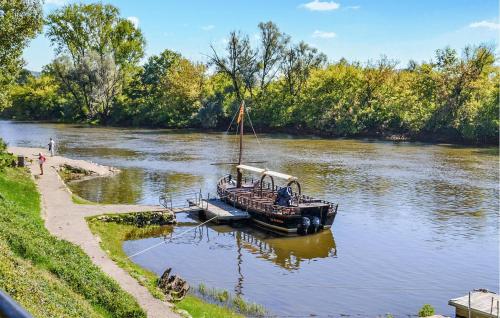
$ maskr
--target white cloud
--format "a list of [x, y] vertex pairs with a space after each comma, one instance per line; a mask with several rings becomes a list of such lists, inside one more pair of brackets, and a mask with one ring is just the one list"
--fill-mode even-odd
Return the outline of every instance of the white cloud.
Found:
[[139, 25], [139, 18], [138, 18], [134, 16], [129, 16], [131, 17], [127, 17], [127, 21], [128, 20], [137, 28]]
[[201, 29], [205, 31], [210, 31], [214, 29], [216, 27], [213, 25], [205, 25], [207, 26], [202, 26]]
[[471, 28], [486, 28], [492, 30], [500, 30], [500, 23], [490, 22], [491, 21], [482, 20], [484, 21], [470, 23], [469, 26]]
[[341, 4], [332, 1], [328, 2], [328, 1], [313, 0], [313, 1], [303, 4], [300, 6], [312, 11], [328, 11], [335, 10], [339, 9], [340, 5]]
[[54, 5], [59, 6], [65, 5], [68, 1], [69, 0], [46, 0], [45, 3], [46, 4]]
[[321, 38], [330, 39], [336, 37], [336, 33], [334, 32], [329, 32], [325, 31], [315, 30], [312, 35], [312, 37], [317, 38]]
[[361, 6], [357, 5], [353, 6], [349, 6], [345, 7], [345, 10], [357, 10], [361, 8]]

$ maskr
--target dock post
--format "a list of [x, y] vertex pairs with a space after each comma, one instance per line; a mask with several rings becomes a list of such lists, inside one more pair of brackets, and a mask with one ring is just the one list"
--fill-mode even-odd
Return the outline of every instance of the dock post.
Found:
[[491, 315], [493, 314], [494, 297], [493, 296], [491, 299], [490, 316]]
[[497, 300], [497, 318], [500, 318], [500, 313], [499, 304], [499, 300]]
[[468, 297], [468, 318], [471, 318], [471, 292], [469, 292]]

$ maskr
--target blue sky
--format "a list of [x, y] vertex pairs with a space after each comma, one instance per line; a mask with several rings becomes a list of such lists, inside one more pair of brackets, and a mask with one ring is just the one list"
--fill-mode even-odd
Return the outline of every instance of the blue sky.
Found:
[[[313, 0], [224, 0], [199, 1], [181, 0], [113, 0], [104, 2], [118, 6], [122, 15], [136, 22], [144, 34], [147, 42], [146, 49], [147, 56], [159, 53], [166, 48], [177, 51], [190, 59], [205, 62], [210, 43], [221, 50], [225, 45], [225, 40], [230, 30], [239, 30], [248, 34], [254, 42], [258, 41], [257, 23], [272, 20], [296, 42], [303, 40], [327, 54], [330, 61], [336, 61], [342, 57], [363, 62], [377, 58], [384, 54], [399, 61], [402, 67], [410, 60], [427, 61], [432, 58], [436, 49], [448, 46], [459, 50], [468, 44], [476, 45], [482, 43], [497, 44], [500, 30], [498, 18], [499, 10], [498, 0], [337, 0], [333, 1]], [[39, 35], [23, 53], [28, 69], [38, 71], [54, 57], [53, 50], [44, 35]], [[82, 2], [89, 3], [94, 1], [45, 0], [44, 10], [46, 14], [69, 2]]]

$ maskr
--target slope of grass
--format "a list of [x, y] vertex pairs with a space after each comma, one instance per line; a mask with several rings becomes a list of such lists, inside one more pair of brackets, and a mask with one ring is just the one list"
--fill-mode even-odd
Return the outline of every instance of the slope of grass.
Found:
[[163, 293], [157, 286], [158, 278], [154, 273], [143, 268], [128, 259], [122, 248], [122, 243], [124, 240], [141, 237], [141, 233], [146, 233], [151, 230], [170, 232], [170, 227], [166, 226], [164, 227], [154, 226], [139, 228], [132, 225], [120, 224], [109, 222], [102, 222], [94, 218], [89, 218], [87, 221], [92, 232], [100, 237], [101, 241], [101, 247], [110, 257], [115, 262], [124, 269], [142, 285], [148, 288], [151, 294], [155, 297], [163, 300], [165, 298]]
[[0, 287], [36, 317], [145, 317], [146, 315], [134, 299], [120, 288], [118, 284], [103, 273], [78, 246], [50, 235], [44, 226], [40, 213], [40, 199], [35, 185], [26, 170], [7, 168], [0, 175], [0, 259]]

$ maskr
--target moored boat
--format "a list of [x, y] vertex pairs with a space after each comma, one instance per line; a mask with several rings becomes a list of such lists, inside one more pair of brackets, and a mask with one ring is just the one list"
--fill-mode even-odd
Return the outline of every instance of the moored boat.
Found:
[[[238, 119], [240, 138], [240, 148], [236, 180], [230, 174], [220, 178], [217, 184], [217, 192], [220, 199], [229, 204], [249, 213], [253, 222], [260, 226], [264, 227], [280, 234], [299, 235], [311, 234], [332, 227], [339, 205], [303, 194], [301, 186], [297, 178], [287, 174], [242, 164], [243, 140], [243, 129], [245, 109], [244, 102], [240, 107]], [[243, 171], [259, 175], [256, 179], [252, 177], [243, 177]], [[285, 184], [281, 186], [276, 185], [275, 179], [284, 180]]]

